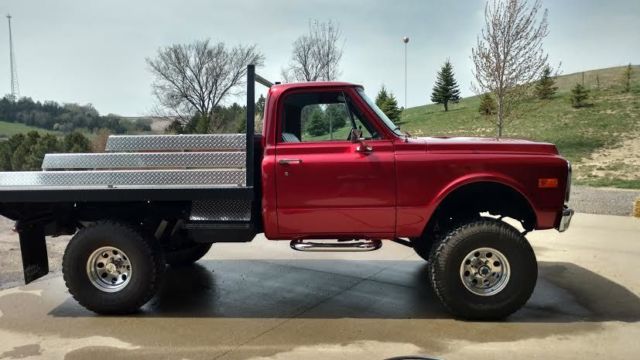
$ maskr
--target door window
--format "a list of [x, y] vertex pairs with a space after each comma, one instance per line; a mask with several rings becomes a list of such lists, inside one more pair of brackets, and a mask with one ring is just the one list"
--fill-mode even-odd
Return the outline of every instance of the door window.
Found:
[[364, 139], [379, 139], [379, 135], [373, 126], [367, 121], [359, 110], [343, 92], [314, 92], [296, 93], [286, 96], [284, 103], [282, 125], [282, 134], [279, 142], [306, 142], [329, 141], [348, 141], [353, 128], [361, 130]]

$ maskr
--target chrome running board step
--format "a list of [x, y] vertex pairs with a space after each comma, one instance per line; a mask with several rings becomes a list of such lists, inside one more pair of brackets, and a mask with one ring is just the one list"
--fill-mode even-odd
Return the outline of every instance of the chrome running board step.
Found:
[[290, 244], [291, 248], [298, 251], [333, 252], [364, 252], [377, 250], [382, 247], [382, 240], [351, 240], [347, 241], [333, 240], [293, 240]]

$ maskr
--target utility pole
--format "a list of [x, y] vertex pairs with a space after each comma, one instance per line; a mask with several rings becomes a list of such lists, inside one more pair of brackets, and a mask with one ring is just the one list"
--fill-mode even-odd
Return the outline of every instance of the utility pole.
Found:
[[19, 86], [16, 65], [13, 43], [12, 34], [11, 20], [12, 16], [8, 13], [7, 15], [9, 31], [10, 63], [11, 81], [11, 96], [14, 101], [18, 99], [19, 95]]
[[408, 108], [407, 107], [407, 50], [409, 39], [410, 38], [405, 36], [402, 40], [405, 46], [404, 47], [404, 75], [405, 79], [404, 86], [405, 90], [404, 103], [404, 109]]

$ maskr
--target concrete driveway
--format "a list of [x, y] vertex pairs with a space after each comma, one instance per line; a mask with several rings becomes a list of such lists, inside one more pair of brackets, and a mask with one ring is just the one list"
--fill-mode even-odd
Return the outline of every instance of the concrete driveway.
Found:
[[289, 250], [287, 242], [271, 242], [260, 238], [250, 244], [219, 244], [196, 266], [179, 270], [169, 269], [164, 287], [139, 315], [123, 317], [97, 316], [81, 308], [68, 294], [60, 275], [53, 275], [24, 287], [7, 289], [0, 292], [0, 359], [30, 358], [111, 359], [119, 358], [260, 359], [381, 359], [402, 355], [423, 355], [446, 359], [541, 358], [567, 359], [586, 358], [631, 359], [640, 355], [640, 277], [637, 270], [640, 259], [640, 220], [628, 217], [577, 214], [570, 230], [562, 235], [552, 231], [529, 234], [539, 260], [540, 274], [536, 291], [526, 307], [504, 322], [484, 323], [452, 320], [439, 304], [428, 285], [424, 263], [408, 248], [389, 242], [375, 253], [297, 253]]

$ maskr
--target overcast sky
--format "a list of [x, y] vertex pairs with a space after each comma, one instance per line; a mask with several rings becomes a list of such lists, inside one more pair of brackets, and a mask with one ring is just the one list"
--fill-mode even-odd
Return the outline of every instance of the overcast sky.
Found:
[[[374, 0], [278, 0], [260, 1], [238, 0], [227, 1], [201, 0], [112, 0], [108, 1], [66, 0], [1, 0], [0, 11], [13, 15], [13, 31], [21, 94], [37, 100], [52, 100], [63, 102], [91, 103], [102, 113], [137, 116], [150, 114], [155, 102], [150, 90], [152, 79], [144, 59], [154, 55], [158, 47], [208, 38], [232, 45], [255, 43], [266, 56], [265, 67], [258, 71], [269, 79], [278, 80], [281, 68], [289, 62], [292, 41], [306, 31], [310, 19], [338, 21], [345, 41], [341, 80], [363, 84], [371, 96], [384, 84], [397, 96], [401, 106], [404, 102], [404, 65], [402, 36], [410, 36], [408, 64], [409, 81], [408, 107], [426, 104], [437, 70], [448, 57], [452, 62], [464, 96], [470, 95], [471, 71], [470, 53], [482, 25], [484, 1], [476, 0]], [[543, 5], [549, 9], [550, 34], [545, 43], [553, 63], [562, 62], [562, 72], [566, 73], [640, 62], [640, 0], [546, 0]], [[0, 80], [1, 94], [10, 91], [7, 19], [1, 19], [5, 22], [0, 33]]]

